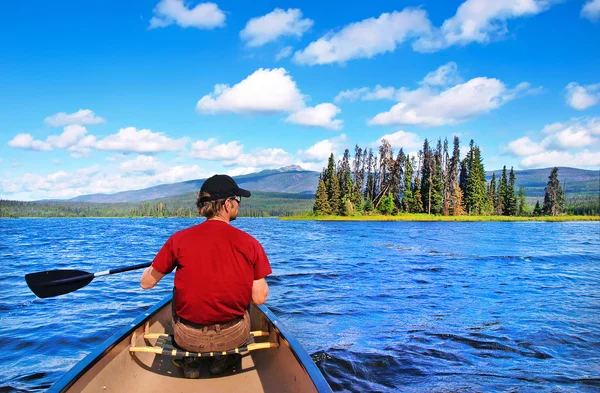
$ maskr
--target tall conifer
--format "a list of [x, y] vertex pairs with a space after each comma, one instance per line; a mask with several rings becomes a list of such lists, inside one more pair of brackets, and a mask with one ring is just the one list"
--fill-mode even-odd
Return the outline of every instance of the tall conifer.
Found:
[[556, 216], [562, 213], [564, 206], [564, 193], [560, 184], [558, 177], [558, 168], [554, 167], [551, 171], [549, 176], [549, 180], [545, 189], [544, 203], [542, 209], [543, 214], [547, 215]]

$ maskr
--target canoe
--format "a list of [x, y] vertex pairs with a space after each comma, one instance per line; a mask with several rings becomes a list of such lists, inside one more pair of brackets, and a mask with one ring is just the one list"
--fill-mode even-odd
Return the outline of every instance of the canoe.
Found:
[[332, 392], [317, 366], [298, 342], [267, 307], [251, 305], [249, 311], [251, 319], [251, 330], [256, 333], [256, 346], [247, 345], [251, 350], [242, 352], [241, 368], [229, 371], [221, 376], [211, 376], [207, 370], [202, 369], [200, 379], [184, 379], [182, 370], [173, 364], [171, 354], [159, 354], [151, 352], [159, 345], [158, 339], [171, 333], [172, 297], [168, 296], [110, 338], [78, 363], [50, 388], [47, 392], [142, 392], [146, 393], [159, 392], [274, 392], [278, 393], [293, 392]]

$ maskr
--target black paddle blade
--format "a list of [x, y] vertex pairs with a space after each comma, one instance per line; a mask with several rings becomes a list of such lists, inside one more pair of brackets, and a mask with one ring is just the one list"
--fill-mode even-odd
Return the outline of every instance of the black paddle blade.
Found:
[[45, 298], [57, 296], [72, 292], [85, 286], [91, 282], [94, 278], [94, 274], [78, 270], [52, 270], [43, 272], [31, 273], [24, 276], [27, 284], [33, 293], [40, 298]]

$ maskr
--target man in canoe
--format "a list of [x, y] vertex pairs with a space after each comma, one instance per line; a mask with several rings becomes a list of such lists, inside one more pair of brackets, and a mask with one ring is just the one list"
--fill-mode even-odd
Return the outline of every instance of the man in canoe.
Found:
[[[250, 318], [247, 310], [251, 301], [258, 305], [263, 304], [267, 300], [268, 288], [265, 277], [272, 272], [268, 258], [262, 246], [254, 237], [230, 225], [237, 216], [242, 197], [251, 197], [250, 191], [239, 188], [233, 179], [226, 175], [216, 175], [203, 182], [196, 203], [199, 214], [207, 218], [204, 222], [173, 234], [159, 251], [151, 265], [142, 275], [141, 288], [148, 289], [154, 287], [165, 275], [176, 269], [174, 281], [173, 321], [174, 339], [176, 345], [189, 352], [219, 352], [237, 348], [247, 340], [250, 332]], [[210, 371], [213, 375], [224, 372], [237, 360], [234, 355], [211, 357]], [[199, 378], [199, 362], [191, 357], [180, 361], [187, 378]]]

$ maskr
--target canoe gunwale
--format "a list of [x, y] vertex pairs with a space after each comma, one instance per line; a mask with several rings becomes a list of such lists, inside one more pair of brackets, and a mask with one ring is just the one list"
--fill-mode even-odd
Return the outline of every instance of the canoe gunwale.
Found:
[[115, 347], [119, 343], [130, 335], [136, 330], [144, 325], [146, 321], [166, 306], [172, 299], [172, 295], [168, 295], [138, 317], [129, 325], [124, 327], [106, 340], [80, 361], [68, 371], [54, 384], [50, 388], [46, 393], [58, 393], [64, 391], [73, 385], [76, 381], [99, 361], [107, 353]]
[[[49, 393], [57, 393], [66, 391], [70, 387], [117, 345], [131, 335], [138, 329], [145, 326], [146, 321], [163, 309], [166, 305], [172, 301], [172, 295], [168, 295], [146, 311], [129, 324], [118, 331], [93, 350], [68, 371], [46, 391]], [[301, 367], [305, 370], [316, 389], [320, 393], [331, 393], [332, 391], [321, 372], [310, 356], [293, 335], [280, 323], [275, 315], [265, 306], [262, 305], [260, 306], [255, 306], [270, 322], [280, 338], [287, 342], [291, 351], [296, 358]]]
[[280, 337], [284, 340], [288, 342], [291, 351], [294, 355], [303, 369], [307, 372], [315, 387], [319, 393], [331, 393], [332, 390], [319, 369], [310, 356], [297, 340], [294, 335], [290, 332], [282, 324], [281, 325], [276, 317], [266, 306], [262, 305], [260, 306], [256, 306], [272, 324]]

